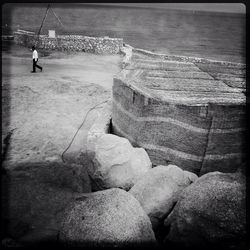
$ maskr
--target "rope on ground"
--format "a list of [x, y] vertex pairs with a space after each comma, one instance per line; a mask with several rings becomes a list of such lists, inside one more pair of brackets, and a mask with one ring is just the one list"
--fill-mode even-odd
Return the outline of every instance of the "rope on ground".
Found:
[[67, 147], [63, 152], [61, 156], [63, 162], [65, 163], [64, 156], [64, 155], [70, 147], [72, 144], [76, 136], [81, 128], [85, 122], [88, 115], [91, 111], [95, 109], [100, 105], [105, 103], [109, 101], [109, 100], [109, 99], [102, 102], [97, 104], [88, 110], [84, 117], [84, 118], [81, 124], [74, 135], [71, 141]]

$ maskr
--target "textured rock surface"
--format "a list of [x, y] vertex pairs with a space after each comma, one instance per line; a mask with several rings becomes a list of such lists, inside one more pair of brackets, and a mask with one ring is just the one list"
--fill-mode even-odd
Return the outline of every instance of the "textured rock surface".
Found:
[[108, 107], [104, 110], [102, 110], [98, 112], [98, 117], [88, 131], [87, 137], [87, 141], [86, 145], [87, 149], [87, 156], [88, 154], [91, 159], [93, 156], [96, 142], [99, 137], [105, 134], [108, 134], [110, 129], [111, 121], [111, 110], [110, 105], [105, 105]]
[[103, 246], [107, 245], [118, 246], [152, 243], [156, 242], [150, 221], [137, 200], [131, 195], [123, 190], [116, 188], [93, 193], [88, 196], [84, 196], [76, 202], [71, 204], [66, 210], [59, 235], [59, 240], [73, 246], [82, 246], [86, 245], [95, 246]]
[[91, 178], [94, 190], [98, 190], [115, 187], [119, 187], [127, 190], [131, 188], [141, 176], [147, 172], [152, 166], [151, 162], [145, 150], [141, 148], [133, 148], [129, 141], [125, 138], [120, 137], [110, 134], [104, 134], [97, 139], [94, 149], [93, 153], [89, 152], [89, 156], [92, 157], [91, 162], [93, 163], [88, 166], [88, 171]]
[[86, 193], [90, 191], [90, 187], [87, 185], [88, 179], [84, 185], [84, 179], [82, 174], [77, 173], [81, 168], [77, 169], [76, 166], [67, 166], [67, 164], [50, 163], [46, 165], [45, 163], [37, 165], [31, 163], [16, 167], [15, 171], [8, 171], [8, 174], [2, 175], [1, 181], [2, 187], [1, 199], [2, 217], [4, 237], [9, 237], [26, 244], [35, 243], [46, 240], [56, 240], [62, 213], [66, 205], [82, 192]]
[[[178, 198], [178, 194], [187, 186], [192, 182], [188, 177], [185, 171], [176, 166], [172, 165], [166, 166], [159, 166], [155, 167], [147, 172], [129, 191], [140, 203], [143, 208], [150, 218], [154, 229], [156, 229], [167, 215], [168, 215]], [[195, 174], [192, 174], [193, 180], [195, 179]]]
[[176, 183], [180, 186], [186, 186], [198, 179], [198, 176], [195, 174], [191, 172], [187, 171], [183, 171], [182, 169], [175, 165], [171, 164], [170, 164], [166, 166], [159, 166], [163, 168], [165, 168], [168, 174], [168, 176], [171, 176]]
[[58, 36], [55, 38], [50, 38], [46, 35], [40, 35], [38, 44], [37, 36], [32, 34], [27, 34], [29, 33], [19, 31], [14, 33], [14, 39], [16, 43], [22, 45], [30, 47], [35, 44], [38, 48], [43, 49], [59, 50], [72, 51], [81, 51], [100, 54], [115, 54], [119, 53], [123, 45], [123, 39], [119, 38], [101, 37], [91, 37], [76, 35], [70, 35]]
[[209, 246], [211, 245], [234, 246], [242, 242], [246, 234], [245, 182], [243, 176], [239, 174], [228, 174], [217, 172], [213, 172], [202, 176], [194, 183], [188, 187], [182, 192], [176, 205], [171, 213], [164, 223], [166, 226], [170, 226], [170, 231], [166, 238], [166, 242], [175, 242], [184, 244], [186, 246]]
[[126, 44], [122, 47], [121, 52], [124, 56], [122, 62], [122, 68], [124, 68], [129, 65], [132, 57], [132, 53], [133, 47], [129, 46], [131, 45]]

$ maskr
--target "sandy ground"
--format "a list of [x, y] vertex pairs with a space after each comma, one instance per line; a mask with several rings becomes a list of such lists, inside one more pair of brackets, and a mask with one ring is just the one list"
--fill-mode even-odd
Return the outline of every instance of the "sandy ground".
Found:
[[[121, 60], [121, 55], [96, 55], [84, 53], [66, 54], [55, 52], [48, 56], [40, 58], [39, 63], [44, 68], [42, 73], [38, 68], [36, 74], [29, 73], [32, 69], [31, 52], [26, 48], [17, 46], [13, 46], [10, 53], [3, 53], [2, 58], [2, 102], [3, 106], [2, 129], [2, 140], [13, 129], [6, 166], [9, 168], [15, 167], [17, 163], [29, 162], [40, 162], [48, 160], [61, 158], [61, 154], [67, 147], [75, 133], [81, 124], [87, 111], [92, 107], [110, 98], [113, 79], [113, 75], [120, 71], [119, 64]], [[96, 111], [93, 111], [87, 118], [86, 122], [81, 129], [81, 133], [86, 132], [94, 120]], [[99, 110], [104, 105], [100, 105], [97, 110]]]
[[[109, 106], [107, 101], [111, 99], [111, 92], [114, 74], [120, 72], [121, 55], [98, 55], [83, 53], [76, 53], [68, 54], [60, 52], [54, 52], [50, 54], [40, 52], [39, 64], [43, 67], [43, 73], [38, 70], [36, 74], [29, 73], [32, 69], [31, 50], [13, 44], [9, 50], [2, 53], [2, 149], [6, 148], [3, 142], [7, 135], [8, 151], [3, 165], [7, 170], [7, 174], [2, 174], [2, 203], [5, 232], [4, 238], [8, 237], [25, 242], [50, 239], [55, 240], [57, 235], [61, 212], [72, 199], [83, 192], [90, 192], [90, 185], [84, 166], [78, 164], [78, 155], [86, 150], [86, 136], [89, 129], [100, 112], [106, 112]], [[86, 121], [82, 124], [88, 110], [100, 103], [104, 103], [88, 115]], [[62, 162], [62, 153], [68, 148], [64, 156], [65, 163]], [[78, 133], [70, 147], [68, 147], [77, 131]]]

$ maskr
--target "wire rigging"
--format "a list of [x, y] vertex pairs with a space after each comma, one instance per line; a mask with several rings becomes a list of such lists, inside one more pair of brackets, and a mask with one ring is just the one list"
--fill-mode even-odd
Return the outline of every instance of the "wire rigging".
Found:
[[43, 26], [46, 18], [48, 14], [49, 10], [51, 10], [53, 14], [56, 18], [63, 28], [64, 28], [64, 26], [60, 19], [56, 14], [52, 8], [50, 4], [48, 4], [44, 17], [42, 21], [41, 25], [37, 34], [37, 41], [39, 41], [39, 37]]
[[50, 8], [54, 15], [57, 19], [58, 20], [62, 27], [64, 27], [64, 26], [61, 21], [52, 8], [51, 6]]
[[50, 4], [48, 4], [45, 15], [43, 19], [40, 27], [37, 35], [39, 36], [37, 37], [39, 37], [42, 27], [47, 16], [50, 6]]

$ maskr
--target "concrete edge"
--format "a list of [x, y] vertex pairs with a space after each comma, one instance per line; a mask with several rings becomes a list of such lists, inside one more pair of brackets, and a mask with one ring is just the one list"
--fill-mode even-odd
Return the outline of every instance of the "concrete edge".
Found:
[[243, 67], [247, 65], [243, 63], [230, 62], [228, 61], [223, 61], [208, 59], [196, 57], [192, 57], [176, 55], [171, 55], [156, 53], [147, 50], [136, 48], [132, 48], [132, 51], [135, 52], [140, 53], [145, 55], [150, 56], [154, 58], [157, 58], [165, 60], [173, 60], [186, 62], [199, 63], [211, 63], [225, 65], [232, 66], [236, 66]]

